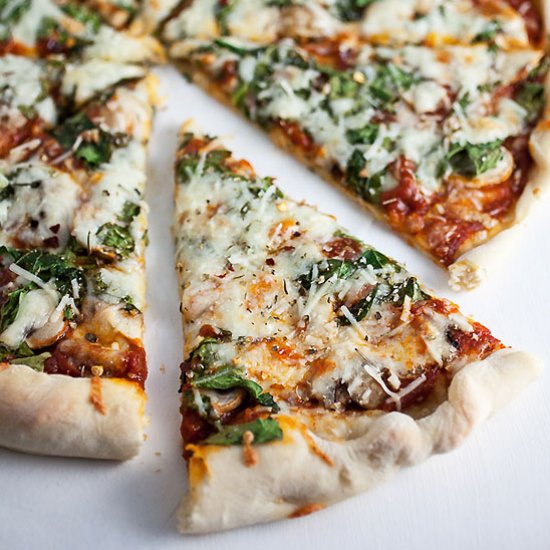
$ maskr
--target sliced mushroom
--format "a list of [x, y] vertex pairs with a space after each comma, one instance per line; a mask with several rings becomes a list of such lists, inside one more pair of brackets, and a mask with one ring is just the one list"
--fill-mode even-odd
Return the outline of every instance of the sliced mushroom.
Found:
[[226, 414], [234, 410], [242, 404], [247, 393], [242, 389], [236, 389], [222, 393], [220, 392], [207, 390], [203, 392], [210, 400], [212, 407], [219, 417], [220, 415]]
[[68, 321], [64, 318], [63, 311], [53, 313], [47, 323], [42, 327], [36, 330], [29, 335], [26, 340], [27, 343], [31, 349], [39, 349], [53, 344], [63, 337], [66, 333], [69, 327]]

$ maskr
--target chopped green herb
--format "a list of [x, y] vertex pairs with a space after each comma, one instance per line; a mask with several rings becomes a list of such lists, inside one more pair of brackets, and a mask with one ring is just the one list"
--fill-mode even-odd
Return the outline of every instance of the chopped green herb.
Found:
[[514, 99], [520, 105], [527, 111], [529, 120], [531, 121], [537, 118], [544, 105], [545, 95], [544, 85], [540, 83], [525, 81], [517, 92]]
[[69, 16], [83, 24], [95, 35], [99, 30], [101, 25], [101, 20], [99, 15], [85, 7], [71, 3], [62, 7], [63, 11]]
[[218, 0], [215, 6], [215, 17], [220, 29], [220, 34], [223, 36], [230, 34], [229, 29], [228, 22], [228, 18], [234, 6], [234, 0]]
[[361, 19], [365, 8], [377, 0], [337, 0], [335, 5], [338, 15], [341, 20], [346, 22], [357, 21]]
[[501, 33], [503, 29], [501, 23], [497, 20], [491, 20], [484, 29], [473, 38], [473, 43], [492, 42], [498, 33]]
[[140, 214], [141, 208], [139, 204], [129, 201], [125, 201], [121, 214], [118, 217], [119, 220], [128, 224], [132, 222], [134, 218]]
[[348, 140], [351, 144], [372, 144], [376, 139], [378, 135], [379, 130], [379, 126], [376, 124], [368, 124], [364, 127], [359, 129], [351, 129], [346, 132], [346, 136]]
[[125, 258], [135, 250], [135, 242], [128, 227], [121, 226], [113, 223], [106, 223], [99, 228], [96, 233], [100, 241], [104, 246], [112, 248], [119, 258]]
[[496, 166], [503, 156], [501, 139], [495, 141], [479, 144], [473, 144], [469, 143], [461, 144], [456, 143], [451, 145], [450, 149], [447, 155], [447, 159], [453, 170], [457, 173], [466, 177], [472, 178], [496, 167]]

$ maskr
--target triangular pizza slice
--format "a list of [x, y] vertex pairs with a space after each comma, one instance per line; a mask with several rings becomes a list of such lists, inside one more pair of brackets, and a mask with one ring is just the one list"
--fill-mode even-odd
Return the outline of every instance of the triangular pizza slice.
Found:
[[196, 134], [183, 127], [176, 163], [175, 238], [185, 340], [181, 377], [184, 452], [188, 465], [189, 489], [178, 515], [182, 532], [200, 533], [307, 514], [374, 486], [402, 468], [458, 446], [476, 426], [515, 396], [539, 372], [538, 362], [528, 354], [508, 348], [480, 324], [462, 314], [454, 303], [434, 295], [400, 264], [346, 232], [335, 219], [284, 195], [271, 178], [257, 176], [248, 161], [237, 159], [214, 137]]
[[196, 82], [264, 128], [273, 139], [327, 179], [345, 190], [350, 196], [449, 271], [451, 285], [456, 288], [472, 288], [480, 283], [494, 259], [502, 257], [532, 204], [548, 189], [548, 110], [545, 106], [548, 61], [540, 50], [524, 49], [501, 51], [489, 45], [429, 47], [422, 46], [376, 47], [352, 41], [314, 41], [299, 45], [290, 39], [264, 46], [232, 39], [218, 39], [204, 42], [189, 39], [174, 46], [171, 52]]

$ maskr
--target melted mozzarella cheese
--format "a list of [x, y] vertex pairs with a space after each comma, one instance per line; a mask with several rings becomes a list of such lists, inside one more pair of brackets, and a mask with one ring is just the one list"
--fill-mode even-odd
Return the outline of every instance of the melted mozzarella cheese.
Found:
[[91, 98], [96, 94], [114, 85], [123, 80], [127, 79], [142, 78], [145, 74], [145, 69], [140, 66], [101, 60], [93, 60], [79, 64], [69, 64], [66, 68], [63, 78], [61, 91], [65, 95], [70, 96], [74, 94], [75, 99], [77, 103], [82, 103]]
[[[218, 344], [217, 351], [219, 364], [240, 366], [267, 391], [282, 399], [306, 379], [311, 397], [328, 408], [341, 409], [349, 399], [365, 408], [378, 408], [390, 401], [399, 409], [402, 398], [414, 391], [427, 380], [421, 369], [427, 366], [446, 365], [454, 359], [455, 349], [446, 335], [450, 326], [467, 332], [473, 330], [467, 320], [457, 312], [447, 317], [427, 308], [423, 313], [412, 313], [410, 296], [398, 307], [387, 301], [375, 302], [363, 319], [351, 312], [354, 301], [369, 294], [374, 287], [383, 297], [409, 280], [408, 272], [391, 264], [378, 268], [361, 269], [344, 279], [334, 274], [319, 276], [329, 265], [323, 248], [341, 229], [333, 219], [308, 206], [278, 196], [273, 186], [253, 194], [244, 180], [211, 170], [203, 173], [206, 162], [203, 154], [196, 170], [188, 174], [188, 181], [177, 183], [175, 217], [176, 251], [182, 295], [181, 309], [185, 325], [187, 354], [201, 341], [200, 327], [206, 324], [231, 332], [233, 341]], [[311, 283], [306, 291], [298, 281], [307, 273]], [[348, 390], [342, 403], [338, 396], [343, 386]], [[342, 316], [349, 324], [338, 321]]]
[[101, 298], [108, 303], [116, 304], [127, 301], [129, 297], [132, 304], [140, 310], [143, 310], [145, 306], [145, 285], [143, 265], [140, 261], [133, 258], [118, 262], [115, 266], [109, 267], [104, 267], [99, 270], [99, 276], [101, 280], [107, 287], [105, 291], [101, 293]]
[[18, 347], [33, 330], [39, 329], [45, 326], [50, 318], [55, 312], [56, 307], [59, 302], [60, 296], [58, 292], [52, 289], [36, 289], [28, 292], [21, 300], [15, 320], [0, 335], [0, 342], [9, 347], [14, 348]]
[[43, 80], [46, 76], [43, 70], [42, 62], [28, 59], [20, 56], [7, 55], [0, 58], [0, 86], [4, 98], [8, 100], [13, 107], [33, 107], [39, 116], [49, 124], [54, 124], [57, 116], [55, 104], [50, 96], [44, 97]]
[[59, 247], [64, 247], [67, 242], [72, 226], [74, 213], [79, 203], [80, 197], [80, 187], [70, 175], [43, 164], [37, 161], [14, 166], [16, 175], [9, 180], [14, 190], [14, 195], [0, 202], [3, 206], [0, 211], [0, 242], [12, 247], [14, 241], [24, 243], [28, 247], [44, 247], [44, 241], [56, 237]]
[[[101, 166], [100, 178], [94, 187], [91, 196], [78, 211], [75, 217], [75, 226], [73, 234], [82, 245], [96, 249], [101, 247], [97, 234], [101, 226], [107, 223], [112, 223], [119, 219], [126, 202], [140, 203], [145, 183], [145, 162], [146, 154], [144, 146], [132, 141], [128, 146], [114, 151], [109, 163]], [[134, 235], [136, 244], [142, 240], [139, 233]]]
[[31, 0], [31, 4], [28, 10], [26, 10], [19, 21], [12, 27], [12, 36], [15, 41], [30, 46], [34, 46], [36, 42], [39, 29], [44, 19], [49, 18], [59, 22], [64, 16], [62, 11], [55, 3], [50, 0]]

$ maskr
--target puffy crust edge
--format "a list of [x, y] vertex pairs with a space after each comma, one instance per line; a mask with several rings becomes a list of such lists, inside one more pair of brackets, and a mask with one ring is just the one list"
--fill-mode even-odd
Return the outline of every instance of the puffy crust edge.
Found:
[[33, 454], [102, 459], [123, 460], [129, 459], [136, 455], [144, 439], [144, 424], [145, 394], [137, 384], [121, 379], [101, 379], [101, 402], [104, 408], [104, 414], [91, 401], [92, 383], [90, 379], [40, 373], [24, 365], [12, 365], [0, 371], [0, 446]]
[[[177, 514], [178, 526], [181, 532], [195, 534], [228, 529], [302, 515], [319, 509], [366, 490], [389, 478], [402, 468], [422, 462], [431, 455], [448, 451], [460, 445], [476, 426], [507, 403], [539, 374], [541, 366], [537, 359], [526, 353], [508, 349], [497, 351], [486, 359], [468, 364], [456, 374], [450, 385], [447, 399], [431, 415], [418, 420], [398, 412], [349, 421], [354, 433], [353, 438], [342, 441], [326, 440], [317, 436], [297, 420], [282, 418], [284, 440], [254, 447], [259, 462], [250, 468], [244, 464], [242, 447], [225, 447], [205, 446], [196, 448], [189, 462], [189, 490]], [[312, 440], [317, 451], [312, 453]]]

